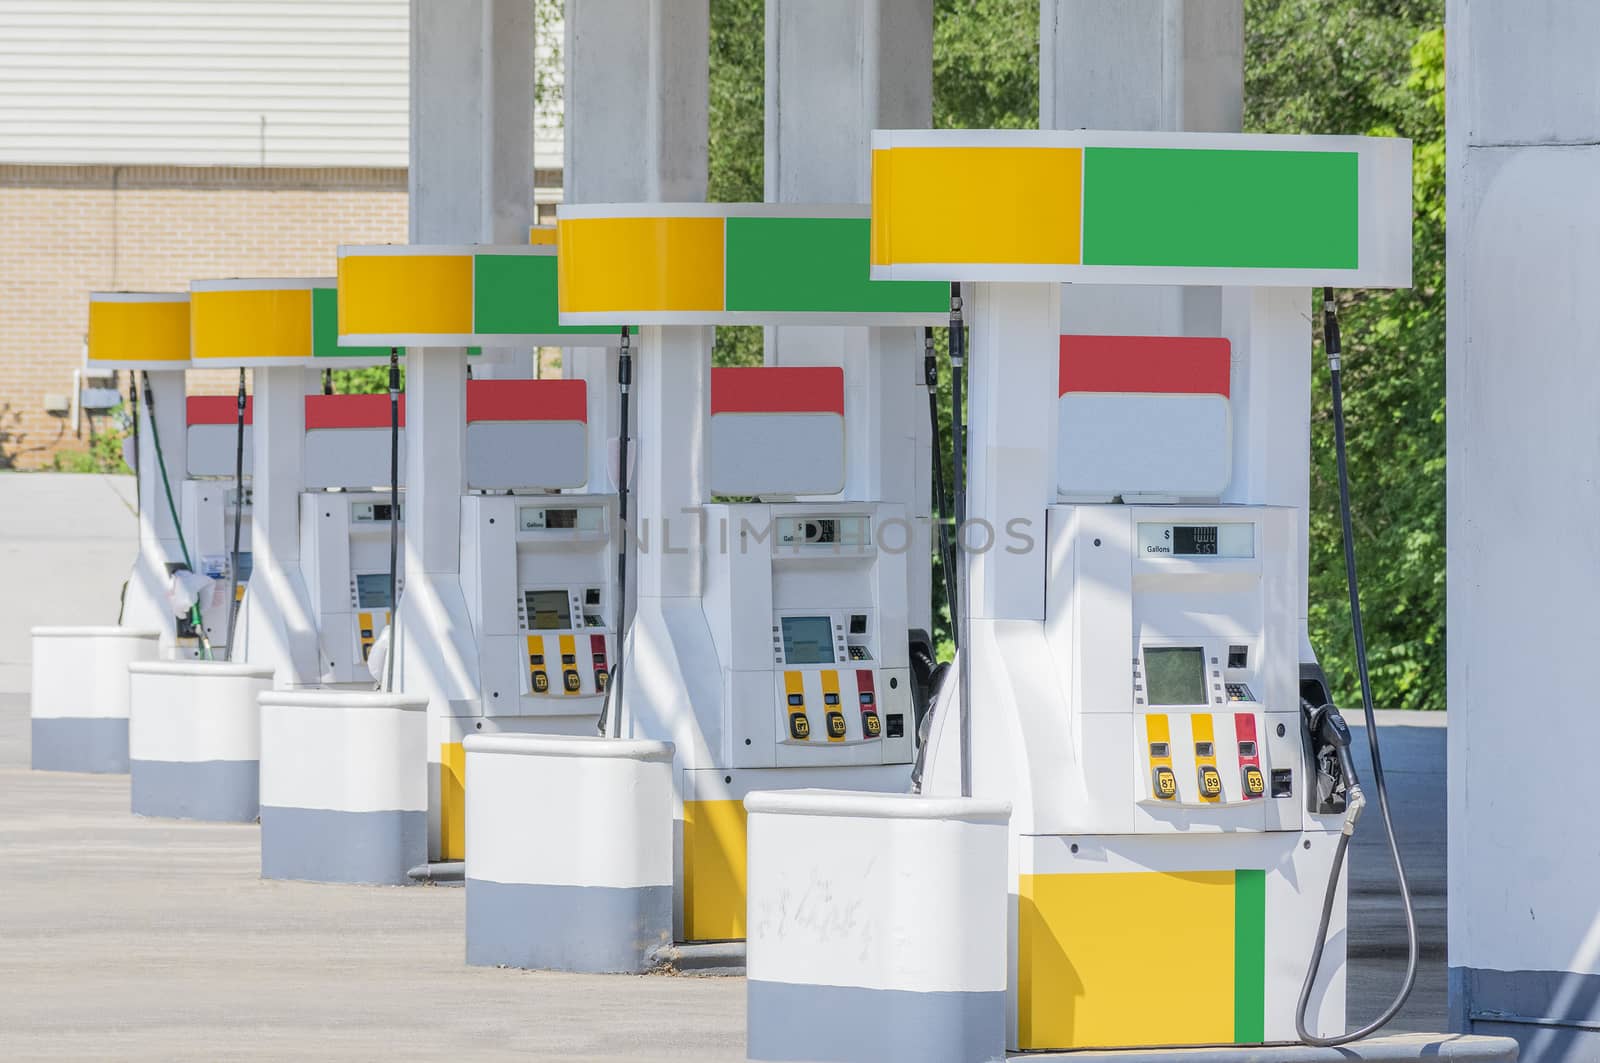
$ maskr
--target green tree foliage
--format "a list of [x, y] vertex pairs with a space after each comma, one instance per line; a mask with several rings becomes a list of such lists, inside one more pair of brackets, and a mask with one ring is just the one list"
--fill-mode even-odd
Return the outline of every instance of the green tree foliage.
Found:
[[[1383, 706], [1442, 710], [1445, 696], [1444, 633], [1444, 262], [1443, 37], [1441, 0], [1246, 0], [1246, 129], [1274, 133], [1322, 132], [1404, 136], [1414, 141], [1414, 288], [1399, 292], [1338, 292], [1344, 348], [1343, 371], [1357, 557], [1362, 579], [1363, 609], [1376, 701]], [[1319, 332], [1313, 383], [1310, 621], [1312, 639], [1340, 703], [1358, 701], [1340, 533], [1329, 385]]]
[[935, 128], [1037, 128], [1039, 96], [1039, 0], [936, 0], [933, 45], [933, 124]]

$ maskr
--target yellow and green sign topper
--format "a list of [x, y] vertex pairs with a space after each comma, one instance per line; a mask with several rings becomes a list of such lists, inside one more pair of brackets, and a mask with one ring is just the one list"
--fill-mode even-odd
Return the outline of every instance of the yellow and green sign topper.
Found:
[[251, 278], [195, 281], [190, 284], [190, 328], [193, 365], [223, 368], [278, 365], [303, 366], [338, 358], [340, 366], [352, 364], [351, 359], [387, 360], [388, 349], [340, 349], [336, 341], [336, 290], [334, 278]]
[[914, 325], [942, 323], [948, 316], [948, 288], [936, 283], [875, 280], [869, 273], [870, 220], [867, 206], [775, 204], [654, 204], [561, 205], [558, 210], [560, 320], [564, 325], [617, 324], [717, 324]]
[[348, 246], [339, 248], [338, 285], [338, 341], [339, 345], [511, 347], [547, 346], [566, 347], [616, 346], [618, 330], [599, 326], [565, 327], [558, 321], [556, 248], [553, 243], [523, 246], [438, 246], [416, 245]]
[[189, 295], [185, 293], [96, 292], [90, 294], [87, 363], [90, 368], [116, 369], [183, 370], [190, 368], [190, 320]]
[[[1411, 284], [1411, 143], [1397, 138], [1179, 133], [945, 130], [941, 131], [875, 131], [872, 136], [872, 276], [878, 279], [1195, 285], [1405, 287]], [[971, 209], [950, 209], [956, 195], [970, 198]]]

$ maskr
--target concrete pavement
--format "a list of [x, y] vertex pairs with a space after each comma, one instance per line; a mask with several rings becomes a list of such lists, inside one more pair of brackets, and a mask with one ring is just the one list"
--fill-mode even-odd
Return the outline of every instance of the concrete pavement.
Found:
[[257, 827], [137, 819], [128, 813], [128, 777], [32, 773], [27, 768], [27, 698], [0, 694], [0, 1006], [0, 1052], [9, 1060], [62, 1059], [176, 1060], [387, 1059], [742, 1060], [745, 984], [737, 978], [575, 976], [467, 967], [464, 963], [463, 889], [343, 887], [260, 880]]

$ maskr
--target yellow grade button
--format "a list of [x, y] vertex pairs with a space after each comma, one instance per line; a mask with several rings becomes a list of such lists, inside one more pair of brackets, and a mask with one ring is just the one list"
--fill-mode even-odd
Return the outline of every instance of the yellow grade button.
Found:
[[827, 713], [827, 724], [830, 735], [837, 738], [846, 736], [846, 725], [844, 717], [841, 713], [833, 712]]
[[879, 718], [876, 714], [868, 714], [864, 716], [865, 729], [866, 733], [869, 737], [877, 737], [881, 731], [881, 724]]
[[1265, 790], [1264, 779], [1260, 770], [1253, 766], [1248, 766], [1244, 769], [1243, 782], [1245, 791], [1248, 796], [1255, 797], [1263, 796]]
[[802, 713], [795, 713], [790, 715], [790, 728], [791, 736], [796, 739], [804, 740], [809, 738], [809, 721], [806, 715]]
[[1164, 767], [1156, 767], [1154, 774], [1154, 788], [1157, 797], [1164, 800], [1175, 798], [1177, 794], [1176, 776], [1170, 768]]
[[1222, 791], [1222, 786], [1219, 772], [1212, 766], [1201, 766], [1199, 774], [1200, 791], [1204, 797], [1218, 797]]

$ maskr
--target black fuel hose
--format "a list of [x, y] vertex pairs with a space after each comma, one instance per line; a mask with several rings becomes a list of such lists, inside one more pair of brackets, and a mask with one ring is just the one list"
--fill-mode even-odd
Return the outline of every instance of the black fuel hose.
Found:
[[236, 399], [236, 442], [232, 548], [230, 555], [230, 584], [228, 600], [227, 658], [230, 662], [234, 657], [236, 623], [237, 619], [238, 577], [240, 554], [242, 521], [244, 438], [246, 403], [246, 370], [240, 367]]
[[[147, 371], [141, 371], [145, 410], [150, 423], [152, 443], [169, 514], [174, 526], [185, 566], [191, 572], [195, 571], [188, 549], [177, 507], [172, 493], [160, 438], [153, 392]], [[190, 620], [201, 649], [202, 659], [213, 659], [213, 653], [205, 630], [202, 610], [197, 600], [190, 608]]]
[[390, 460], [390, 481], [389, 604], [388, 645], [384, 663], [385, 678], [383, 688], [387, 692], [393, 692], [395, 659], [397, 655], [399, 529], [401, 517], [401, 508], [399, 490], [399, 445], [401, 384], [397, 347], [391, 347], [389, 362], [388, 385], [391, 419]]
[[1341, 348], [1338, 317], [1332, 288], [1323, 288], [1324, 342], [1329, 362], [1333, 403], [1336, 460], [1344, 557], [1356, 659], [1378, 806], [1399, 884], [1407, 927], [1408, 959], [1403, 984], [1389, 1006], [1373, 1021], [1354, 1031], [1331, 1037], [1317, 1037], [1307, 1029], [1306, 1018], [1312, 989], [1322, 961], [1340, 878], [1355, 822], [1364, 802], [1348, 756], [1341, 756], [1350, 797], [1346, 823], [1337, 841], [1311, 960], [1299, 996], [1295, 1016], [1297, 1034], [1305, 1044], [1320, 1047], [1337, 1047], [1369, 1036], [1388, 1024], [1402, 1009], [1414, 986], [1419, 954], [1419, 942], [1414, 907], [1395, 832], [1382, 763], [1360, 606], [1350, 498], [1341, 377]]

